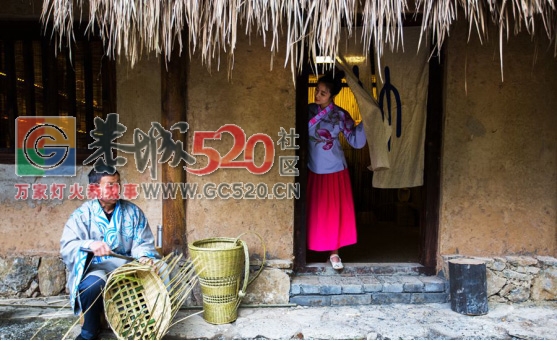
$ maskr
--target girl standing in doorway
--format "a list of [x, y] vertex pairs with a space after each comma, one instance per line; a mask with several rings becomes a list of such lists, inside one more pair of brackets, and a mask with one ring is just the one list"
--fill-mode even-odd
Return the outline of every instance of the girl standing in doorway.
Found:
[[351, 146], [358, 149], [364, 147], [366, 140], [363, 124], [356, 126], [350, 114], [340, 107], [334, 104], [334, 98], [342, 88], [343, 72], [327, 73], [318, 79], [314, 98], [315, 102], [309, 105], [309, 156], [307, 233], [308, 249], [315, 251], [328, 251], [331, 264], [334, 269], [340, 270], [344, 267], [339, 256], [339, 248], [357, 243], [357, 236], [354, 206], [350, 179], [346, 160], [338, 137], [341, 132]]

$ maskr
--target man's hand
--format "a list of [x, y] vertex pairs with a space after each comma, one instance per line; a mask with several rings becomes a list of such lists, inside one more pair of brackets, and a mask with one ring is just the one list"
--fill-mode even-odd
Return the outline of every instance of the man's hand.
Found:
[[157, 269], [156, 264], [154, 259], [147, 257], [143, 256], [145, 257], [140, 257], [138, 261], [142, 264], [146, 265], [150, 265], [152, 270], [154, 271]]
[[143, 264], [149, 265], [153, 265], [154, 264], [154, 260], [148, 257], [142, 256], [144, 257], [139, 258], [139, 262]]
[[90, 244], [89, 249], [93, 252], [95, 256], [105, 256], [110, 255], [111, 251], [111, 248], [103, 241], [94, 241], [94, 242]]

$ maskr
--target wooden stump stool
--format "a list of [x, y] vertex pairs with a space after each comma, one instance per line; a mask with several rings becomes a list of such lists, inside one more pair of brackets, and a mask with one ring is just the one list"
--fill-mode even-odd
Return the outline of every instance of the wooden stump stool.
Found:
[[451, 309], [456, 312], [467, 315], [486, 315], [488, 311], [487, 294], [486, 265], [482, 261], [473, 259], [462, 258], [449, 260], [449, 272]]

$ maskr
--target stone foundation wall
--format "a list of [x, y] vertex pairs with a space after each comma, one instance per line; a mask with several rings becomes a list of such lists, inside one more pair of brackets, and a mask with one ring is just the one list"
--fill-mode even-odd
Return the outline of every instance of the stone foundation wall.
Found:
[[[468, 257], [461, 255], [443, 256], [444, 262], [443, 274], [449, 280], [448, 261], [455, 258], [472, 258], [481, 260], [486, 263], [487, 277], [487, 293], [490, 301], [505, 302], [513, 302], [557, 300], [557, 258], [546, 256], [512, 256], [487, 258], [483, 257]], [[0, 297], [22, 297], [53, 296], [67, 293], [66, 284], [67, 276], [65, 266], [59, 257], [54, 256], [42, 257], [37, 256], [31, 257], [10, 257], [0, 258]], [[282, 304], [288, 302], [290, 282], [291, 263], [274, 261], [278, 264], [267, 264], [266, 268], [248, 289], [246, 299], [249, 303]]]
[[511, 256], [487, 258], [483, 257], [468, 257], [461, 255], [449, 255], [444, 257], [444, 265], [443, 274], [449, 280], [448, 261], [457, 258], [471, 258], [484, 261], [486, 265], [487, 283], [487, 293], [489, 301], [504, 302], [522, 302], [530, 300], [534, 301], [557, 300], [557, 259], [553, 257], [543, 256]]
[[[64, 264], [60, 258], [56, 256], [42, 257], [36, 256], [34, 257], [0, 257], [0, 297], [7, 298], [25, 298], [43, 296], [53, 296], [69, 293], [66, 286], [67, 278], [67, 272]], [[289, 303], [290, 278], [292, 262], [284, 260], [269, 260], [259, 276], [249, 286], [243, 301], [246, 304], [285, 304]], [[186, 301], [187, 305], [202, 305], [201, 292], [198, 285], [195, 289], [192, 296]], [[259, 269], [260, 263], [252, 263], [253, 270]]]
[[53, 296], [66, 293], [66, 286], [67, 276], [65, 266], [60, 257], [50, 256], [46, 257], [32, 256], [27, 256], [23, 257], [10, 257], [0, 258], [0, 297], [7, 297], [12, 298], [17, 297], [24, 298], [42, 296]]

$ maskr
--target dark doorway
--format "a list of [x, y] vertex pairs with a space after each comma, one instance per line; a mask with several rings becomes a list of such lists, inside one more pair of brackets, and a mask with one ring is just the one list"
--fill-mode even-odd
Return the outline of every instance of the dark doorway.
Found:
[[[344, 262], [351, 263], [378, 263], [409, 262], [418, 263], [420, 259], [420, 215], [423, 210], [423, 186], [410, 188], [390, 189], [372, 188], [373, 172], [366, 168], [370, 163], [367, 144], [363, 149], [353, 149], [343, 141], [344, 151], [351, 179], [357, 223], [358, 243], [341, 249], [340, 253]], [[308, 251], [306, 259], [307, 263], [322, 262], [326, 261], [328, 257], [327, 253]]]
[[[354, 200], [357, 217], [358, 244], [340, 249], [344, 264], [361, 264], [364, 268], [366, 263], [418, 263], [422, 265], [424, 273], [433, 273], [436, 269], [440, 175], [440, 156], [442, 113], [443, 55], [430, 59], [425, 147], [424, 186], [399, 189], [380, 189], [372, 187], [373, 173], [366, 168], [369, 164], [369, 155], [367, 148], [356, 150], [349, 147], [344, 150], [349, 167], [354, 195]], [[315, 263], [323, 265], [328, 257], [326, 253], [308, 251], [306, 245], [306, 203], [305, 190], [295, 205], [295, 267], [300, 273], [308, 270]], [[309, 81], [311, 72], [308, 66], [297, 78], [297, 130], [300, 134], [300, 146], [307, 146], [307, 119], [308, 87], [312, 86]], [[300, 175], [297, 180], [304, 187], [307, 182], [307, 151], [305, 147], [298, 150]]]

